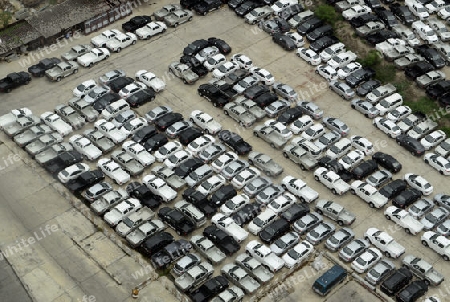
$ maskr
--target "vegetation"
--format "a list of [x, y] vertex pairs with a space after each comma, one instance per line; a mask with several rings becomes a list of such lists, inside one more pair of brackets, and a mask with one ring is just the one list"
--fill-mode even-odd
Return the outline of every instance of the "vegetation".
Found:
[[3, 28], [7, 27], [9, 23], [12, 19], [12, 14], [10, 12], [6, 11], [2, 11], [0, 14], [0, 20], [3, 27]]
[[315, 13], [316, 16], [323, 21], [331, 25], [335, 28], [336, 22], [340, 20], [341, 20], [341, 15], [336, 12], [333, 6], [328, 5], [324, 4], [326, 5], [320, 5], [316, 8]]
[[365, 67], [369, 67], [374, 68], [382, 62], [380, 53], [376, 50], [370, 50], [364, 58], [357, 60]]
[[411, 108], [414, 113], [419, 112], [429, 116], [434, 115], [435, 111], [439, 110], [439, 106], [437, 105], [435, 101], [427, 97], [421, 97], [416, 101], [412, 101], [404, 100], [405, 105], [407, 105]]

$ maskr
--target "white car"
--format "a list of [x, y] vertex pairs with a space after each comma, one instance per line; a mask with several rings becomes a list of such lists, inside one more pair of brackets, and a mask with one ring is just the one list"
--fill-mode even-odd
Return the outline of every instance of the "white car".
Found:
[[257, 235], [264, 227], [278, 218], [278, 216], [275, 212], [270, 209], [267, 208], [264, 210], [248, 224], [248, 229], [252, 234]]
[[214, 192], [220, 188], [221, 186], [225, 184], [226, 180], [223, 176], [219, 175], [213, 175], [204, 181], [197, 187], [197, 191], [199, 191], [205, 195], [208, 195]]
[[412, 109], [408, 106], [401, 105], [390, 111], [387, 115], [387, 119], [391, 120], [395, 122], [396, 122], [402, 119], [412, 113]]
[[206, 61], [205, 60], [219, 53], [219, 49], [215, 46], [210, 46], [200, 50], [194, 57], [202, 64]]
[[270, 249], [278, 256], [280, 256], [296, 245], [299, 241], [299, 236], [296, 232], [292, 231], [290, 231], [274, 241], [270, 246]]
[[428, 21], [429, 26], [433, 29], [438, 36], [442, 42], [446, 42], [446, 41], [450, 40], [450, 32], [442, 21], [440, 21], [435, 18], [430, 18]]
[[294, 178], [293, 176], [287, 175], [289, 176], [284, 177], [281, 184], [283, 188], [284, 188], [296, 196], [303, 202], [311, 203], [319, 197], [319, 193], [313, 189], [311, 187], [307, 186], [305, 182], [299, 178]]
[[346, 52], [346, 48], [344, 44], [340, 42], [338, 42], [326, 48], [319, 53], [320, 57], [323, 62], [326, 62], [332, 58], [330, 57], [332, 57], [342, 52]]
[[293, 194], [286, 192], [276, 197], [271, 201], [269, 202], [268, 207], [270, 209], [276, 213], [280, 214], [290, 207], [295, 203], [296, 203], [296, 198]]
[[127, 33], [118, 35], [106, 42], [106, 46], [110, 51], [119, 52], [124, 48], [128, 47], [128, 46], [136, 44], [137, 40], [137, 36], [134, 33], [128, 32]]
[[77, 58], [77, 63], [85, 67], [91, 67], [95, 64], [99, 62], [108, 58], [109, 58], [110, 54], [109, 50], [105, 48], [93, 48], [87, 53]]
[[443, 8], [438, 11], [438, 16], [443, 19], [446, 20], [448, 20], [450, 17], [450, 6], [448, 6]]
[[421, 241], [423, 245], [428, 247], [435, 251], [437, 253], [442, 256], [445, 261], [449, 261], [450, 259], [450, 240], [448, 239], [444, 236], [432, 231], [426, 231], [421, 237]]
[[91, 39], [91, 43], [96, 47], [105, 47], [107, 42], [108, 41], [112, 39], [117, 35], [123, 34], [123, 33], [116, 29], [111, 29], [113, 30], [107, 30], [103, 32], [99, 35], [94, 37]]
[[101, 87], [97, 85], [96, 81], [91, 79], [83, 82], [75, 88], [73, 90], [73, 95], [78, 98], [81, 98], [88, 94], [89, 92], [95, 88], [99, 87]]
[[99, 119], [94, 125], [96, 130], [100, 131], [102, 133], [107, 137], [117, 144], [123, 142], [127, 137], [124, 133], [117, 128], [112, 122], [109, 122], [104, 119]]
[[212, 224], [216, 225], [219, 229], [221, 229], [230, 235], [239, 243], [243, 241], [248, 237], [249, 233], [243, 228], [236, 223], [231, 217], [226, 216], [222, 213], [218, 213], [213, 216], [212, 216], [211, 220]]
[[183, 149], [183, 147], [180, 142], [174, 141], [169, 141], [164, 145], [159, 148], [154, 154], [155, 157], [158, 162], [162, 162], [171, 155], [178, 151]]
[[128, 121], [121, 126], [120, 125], [119, 131], [121, 131], [126, 137], [130, 137], [135, 133], [144, 127], [148, 125], [147, 121], [145, 118], [141, 117], [137, 117]]
[[423, 138], [420, 141], [420, 143], [424, 146], [425, 150], [429, 150], [434, 147], [438, 145], [443, 141], [446, 139], [446, 133], [441, 130], [436, 130], [428, 134]]
[[302, 36], [296, 32], [287, 32], [285, 35], [290, 38], [294, 43], [297, 48], [302, 47], [304, 46], [305, 42]]
[[376, 228], [369, 228], [364, 234], [364, 239], [374, 245], [384, 253], [386, 257], [397, 258], [401, 256], [405, 252], [405, 248], [403, 246], [396, 242], [394, 238], [387, 233]]
[[387, 219], [394, 221], [398, 225], [404, 229], [408, 233], [415, 235], [419, 233], [423, 230], [424, 226], [406, 210], [394, 206], [390, 206], [385, 210], [384, 214]]
[[381, 208], [388, 203], [388, 198], [381, 194], [375, 187], [368, 183], [360, 180], [355, 180], [351, 185], [351, 194], [355, 194], [365, 201], [372, 208]]
[[429, 16], [429, 14], [425, 8], [420, 2], [413, 0], [409, 0], [405, 1], [405, 3], [406, 5], [412, 13], [414, 15], [420, 19], [421, 20], [427, 19]]
[[235, 176], [233, 178], [230, 183], [232, 184], [235, 189], [241, 189], [252, 180], [261, 175], [261, 173], [257, 168], [253, 167], [248, 167], [241, 171]]
[[338, 195], [342, 195], [348, 191], [349, 191], [350, 187], [347, 183], [340, 178], [340, 176], [333, 171], [327, 169], [323, 167], [320, 167], [314, 171], [314, 176], [315, 180], [319, 181], [331, 190], [333, 194]]
[[211, 167], [212, 168], [214, 172], [219, 173], [224, 169], [226, 165], [237, 159], [238, 159], [238, 155], [236, 153], [229, 151], [222, 154], [212, 162]]
[[141, 208], [142, 208], [142, 205], [138, 199], [133, 198], [129, 198], [122, 201], [118, 204], [116, 205], [104, 215], [104, 220], [112, 227], [113, 227], [122, 221], [123, 218], [131, 213], [135, 212]]
[[303, 115], [303, 116], [295, 120], [289, 127], [289, 128], [294, 134], [298, 134], [304, 131], [308, 128], [314, 124], [313, 119], [308, 115]]
[[377, 103], [380, 100], [396, 92], [396, 87], [393, 85], [389, 83], [390, 84], [383, 85], [375, 89], [368, 94], [366, 96], [366, 100], [373, 104]]
[[177, 195], [177, 192], [170, 187], [164, 180], [152, 174], [151, 174], [144, 176], [142, 180], [145, 185], [155, 194], [159, 196], [163, 199], [163, 201], [167, 203], [175, 199]]
[[342, 68], [348, 64], [356, 60], [357, 56], [354, 52], [350, 51], [347, 51], [332, 57], [327, 63], [330, 66], [335, 69]]
[[356, 62], [352, 62], [341, 68], [337, 71], [339, 79], [343, 80], [353, 72], [362, 68], [362, 66], [360, 63]]
[[216, 121], [208, 114], [199, 110], [193, 110], [190, 116], [190, 121], [192, 122], [201, 128], [205, 133], [214, 135], [218, 133], [221, 129], [222, 131], [222, 126]]
[[71, 126], [64, 121], [61, 117], [54, 113], [50, 112], [44, 112], [40, 117], [43, 122], [55, 131], [59, 133], [61, 136], [65, 136], [71, 133], [73, 130], [72, 126]]
[[315, 72], [324, 78], [328, 81], [333, 81], [337, 80], [338, 76], [338, 72], [335, 69], [328, 65], [319, 65], [318, 67], [317, 65]]
[[217, 68], [213, 70], [212, 75], [213, 73], [213, 77], [220, 79], [224, 77], [234, 71], [238, 69], [239, 69], [239, 65], [236, 63], [228, 61], [221, 65]]
[[144, 40], [150, 39], [150, 38], [166, 31], [167, 27], [165, 23], [159, 21], [155, 21], [147, 24], [143, 27], [136, 30], [135, 33], [139, 39], [146, 39]]
[[232, 56], [230, 60], [231, 62], [235, 62], [240, 68], [248, 70], [253, 67], [253, 63], [251, 59], [247, 56], [243, 54], [239, 53], [237, 53]]
[[279, 257], [274, 254], [269, 247], [263, 244], [256, 240], [251, 240], [246, 246], [246, 251], [252, 256], [268, 267], [270, 271], [274, 273], [282, 269], [284, 265], [284, 261]]
[[69, 141], [74, 148], [76, 150], [82, 154], [83, 155], [89, 160], [94, 160], [98, 158], [102, 155], [102, 151], [96, 146], [87, 138], [80, 135], [81, 134], [77, 134], [72, 136], [69, 140]]
[[83, 163], [78, 163], [70, 166], [59, 172], [57, 176], [61, 183], [66, 183], [71, 180], [76, 178], [82, 173], [90, 170], [90, 168], [87, 164]]
[[365, 155], [364, 152], [363, 152], [359, 150], [352, 150], [338, 161], [343, 167], [344, 169], [349, 170], [350, 170], [363, 160]]
[[450, 175], [450, 161], [447, 159], [437, 154], [433, 153], [426, 153], [424, 157], [424, 161], [431, 166], [441, 173], [442, 175], [446, 175], [446, 176]]
[[139, 81], [152, 88], [155, 92], [159, 92], [165, 89], [166, 85], [164, 81], [159, 78], [154, 74], [145, 70], [138, 70], [135, 75], [136, 81]]
[[206, 59], [203, 64], [208, 70], [209, 71], [211, 71], [218, 67], [226, 62], [227, 62], [226, 58], [223, 54], [219, 53], [215, 55]]
[[438, 12], [441, 9], [448, 6], [448, 5], [445, 1], [441, 0], [434, 0], [429, 3], [425, 5], [425, 7], [430, 15], [431, 14]]
[[375, 248], [369, 248], [359, 256], [351, 263], [351, 267], [358, 273], [364, 273], [366, 272], [378, 262], [382, 259], [382, 254], [379, 249]]
[[315, 250], [312, 244], [305, 240], [304, 240], [285, 253], [282, 257], [282, 259], [285, 263], [285, 267], [289, 269], [291, 269], [300, 265], [307, 259], [308, 259], [310, 255], [314, 253]]
[[122, 185], [126, 183], [130, 180], [130, 175], [120, 167], [121, 166], [111, 159], [107, 158], [103, 158], [98, 161], [97, 166], [101, 169], [104, 174], [108, 176], [116, 182], [117, 184]]
[[147, 87], [146, 85], [138, 81], [136, 81], [126, 86], [119, 91], [119, 96], [124, 99], [126, 99], [135, 93]]
[[317, 138], [323, 134], [325, 133], [325, 129], [323, 125], [318, 123], [315, 124], [311, 126], [302, 133], [301, 137], [311, 141]]
[[186, 146], [187, 150], [195, 156], [197, 157], [197, 155], [207, 147], [215, 142], [215, 138], [214, 138], [210, 135], [206, 134], [204, 135], [199, 137], [195, 139]]
[[150, 165], [155, 162], [155, 157], [148, 152], [143, 146], [138, 143], [131, 141], [127, 141], [123, 143], [122, 148], [125, 151], [145, 167], [149, 166]]
[[282, 137], [286, 139], [290, 139], [293, 135], [292, 131], [289, 130], [284, 124], [273, 119], [268, 119], [263, 125], [270, 126]]
[[374, 152], [373, 144], [367, 138], [360, 136], [356, 135], [352, 135], [350, 139], [353, 147], [363, 152], [366, 156], [368, 155], [372, 155]]
[[283, 9], [284, 9], [292, 5], [297, 3], [297, 1], [293, 0], [278, 0], [280, 1], [276, 1], [271, 7], [272, 10], [274, 15], [279, 15]]
[[228, 200], [220, 207], [220, 210], [223, 214], [228, 216], [236, 212], [250, 202], [250, 200], [248, 196], [244, 194], [239, 194]]
[[419, 175], [411, 173], [407, 173], [406, 175], [405, 173], [404, 179], [411, 187], [416, 189], [420, 191], [423, 195], [430, 195], [433, 191], [433, 187], [426, 179]]
[[266, 85], [273, 85], [275, 81], [275, 79], [271, 73], [267, 70], [262, 68], [254, 67], [253, 67], [248, 70], [253, 74], [253, 75], [257, 77], [259, 81]]
[[376, 110], [377, 108], [379, 110], [379, 114], [382, 115], [382, 116], [403, 104], [403, 100], [402, 96], [398, 93], [394, 93], [390, 95], [381, 100], [376, 106]]
[[10, 110], [12, 111], [10, 112], [5, 114], [0, 117], [0, 129], [3, 129], [8, 126], [15, 123], [16, 122], [18, 118], [22, 117], [31, 116], [33, 112], [29, 109], [25, 107], [23, 107], [23, 108]]
[[373, 12], [372, 11], [371, 8], [365, 5], [356, 5], [347, 10], [343, 11], [342, 16], [347, 20], [351, 20], [362, 15]]
[[319, 65], [322, 61], [320, 57], [317, 53], [312, 50], [308, 48], [298, 48], [296, 52], [296, 55], [306, 61], [308, 64], [313, 65]]
[[427, 134], [433, 130], [438, 126], [437, 122], [434, 121], [430, 119], [425, 119], [412, 127], [407, 133], [407, 135], [413, 138], [418, 139], [419, 139]]
[[411, 26], [414, 31], [424, 42], [428, 44], [432, 44], [438, 42], [439, 38], [438, 37], [434, 31], [430, 26], [419, 20], [420, 21], [417, 21], [413, 22]]
[[192, 158], [192, 153], [188, 151], [183, 149], [179, 149], [181, 150], [175, 152], [165, 159], [163, 162], [168, 168], [172, 169], [177, 167], [185, 161], [191, 158]]
[[434, 150], [435, 153], [443, 157], [448, 157], [450, 154], [450, 138], [447, 138], [447, 139], [441, 142]]
[[373, 124], [382, 131], [386, 134], [392, 138], [396, 138], [398, 136], [402, 133], [401, 129], [392, 121], [385, 118], [377, 117], [373, 119]]

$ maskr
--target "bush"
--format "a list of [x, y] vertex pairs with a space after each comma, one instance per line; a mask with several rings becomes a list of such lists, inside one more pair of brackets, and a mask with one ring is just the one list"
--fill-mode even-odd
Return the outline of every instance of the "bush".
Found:
[[369, 67], [373, 68], [381, 63], [381, 58], [379, 52], [375, 50], [370, 50], [364, 58], [357, 60], [365, 67]]
[[396, 70], [394, 65], [390, 64], [379, 64], [374, 67], [375, 72], [376, 70], [376, 74], [375, 78], [382, 82], [384, 84], [389, 83], [394, 81], [396, 77]]
[[412, 111], [415, 113], [422, 113], [426, 115], [432, 116], [439, 108], [435, 101], [427, 97], [421, 97], [420, 99], [414, 102], [415, 101], [404, 101], [405, 105], [411, 107]]
[[440, 129], [445, 133], [447, 137], [450, 137], [450, 127], [446, 126], [440, 126]]
[[336, 12], [333, 6], [327, 5], [319, 5], [314, 12], [317, 17], [326, 23], [328, 23], [333, 26], [333, 29], [335, 27], [335, 23], [341, 19], [341, 15], [336, 13]]

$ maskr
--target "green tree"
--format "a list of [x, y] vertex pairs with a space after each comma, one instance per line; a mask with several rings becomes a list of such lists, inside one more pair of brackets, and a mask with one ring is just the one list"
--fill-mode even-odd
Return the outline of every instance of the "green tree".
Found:
[[365, 57], [359, 60], [359, 61], [363, 66], [368, 67], [374, 68], [375, 67], [381, 63], [381, 57], [380, 53], [376, 50], [370, 50]]
[[12, 14], [10, 12], [6, 11], [2, 11], [0, 14], [0, 19], [4, 28], [6, 28], [7, 27], [9, 23], [12, 18]]
[[328, 23], [334, 27], [335, 27], [335, 23], [341, 19], [341, 18], [340, 14], [337, 14], [333, 6], [327, 5], [320, 5], [316, 8], [315, 13], [315, 15], [320, 19], [326, 23]]

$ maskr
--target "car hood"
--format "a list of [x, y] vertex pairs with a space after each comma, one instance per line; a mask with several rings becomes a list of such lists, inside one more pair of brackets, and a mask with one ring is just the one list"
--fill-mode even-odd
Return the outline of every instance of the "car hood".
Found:
[[43, 69], [37, 65], [34, 65], [30, 67], [29, 66], [28, 71], [31, 73], [39, 73], [43, 71]]

